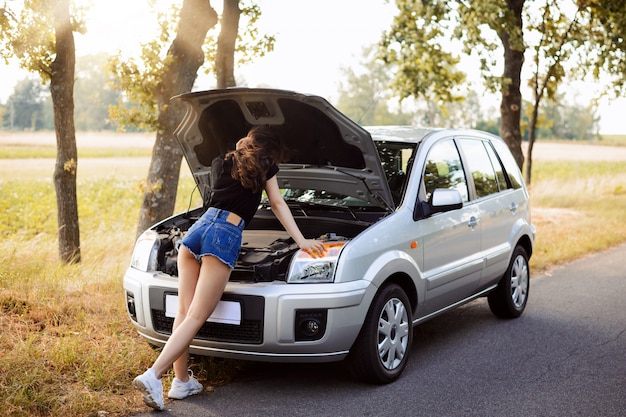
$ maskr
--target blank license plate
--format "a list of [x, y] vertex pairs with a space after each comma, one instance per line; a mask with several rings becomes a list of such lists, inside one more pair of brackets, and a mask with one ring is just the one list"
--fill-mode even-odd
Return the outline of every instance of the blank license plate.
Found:
[[[212, 315], [207, 320], [207, 322], [212, 322], [235, 325], [241, 325], [241, 306], [239, 302], [233, 301], [226, 301], [220, 300]], [[174, 318], [178, 310], [178, 295], [166, 295], [165, 302], [165, 316], [167, 317]]]

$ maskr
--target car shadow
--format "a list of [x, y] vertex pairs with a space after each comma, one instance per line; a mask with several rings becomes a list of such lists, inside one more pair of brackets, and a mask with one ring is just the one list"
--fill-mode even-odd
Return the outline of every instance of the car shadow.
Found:
[[[436, 355], [447, 346], [458, 343], [467, 337], [475, 337], [471, 334], [496, 323], [505, 321], [496, 318], [490, 311], [485, 299], [479, 299], [436, 317], [415, 327], [413, 340], [408, 367], [420, 366], [420, 362], [427, 361], [429, 357]], [[327, 387], [329, 383], [344, 385], [356, 384], [360, 385], [364, 384], [356, 379], [351, 374], [346, 360], [338, 362], [320, 363], [291, 363], [240, 361], [235, 365], [238, 369], [231, 382], [259, 382], [278, 380], [282, 381], [286, 386], [290, 384], [307, 387], [323, 384]]]

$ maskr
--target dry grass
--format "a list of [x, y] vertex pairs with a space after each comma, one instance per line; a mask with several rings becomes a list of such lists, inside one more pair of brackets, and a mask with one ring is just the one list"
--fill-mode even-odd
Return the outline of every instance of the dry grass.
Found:
[[[80, 217], [82, 264], [61, 266], [57, 261], [55, 197], [50, 179], [0, 179], [0, 231], [6, 237], [0, 241], [0, 318], [0, 399], [2, 416], [90, 416], [102, 410], [113, 416], [145, 410], [139, 397], [130, 387], [132, 378], [143, 371], [156, 357], [156, 353], [137, 334], [127, 318], [121, 280], [131, 255], [140, 200], [141, 177], [126, 179], [95, 177], [79, 181], [79, 213]], [[191, 178], [185, 176], [181, 182], [179, 210], [186, 206], [193, 186]], [[206, 364], [199, 360], [195, 370], [198, 375], [214, 378], [205, 371]]]
[[545, 162], [537, 164], [535, 177], [531, 190], [531, 194], [533, 222], [537, 228], [536, 250], [530, 266], [539, 271], [612, 246], [626, 241], [626, 166], [626, 162], [595, 162], [569, 161], [567, 162]]
[[[2, 416], [92, 416], [101, 410], [120, 416], [146, 410], [139, 397], [130, 387], [131, 380], [155, 359], [156, 353], [138, 336], [127, 318], [122, 287], [122, 278], [131, 254], [140, 202], [140, 185], [146, 172], [147, 164], [127, 163], [131, 158], [114, 160], [128, 168], [111, 177], [105, 160], [81, 163], [79, 170], [79, 207], [83, 263], [72, 266], [60, 266], [57, 261], [55, 201], [50, 172], [33, 174], [39, 164], [22, 160], [9, 171], [0, 172], [0, 231], [4, 237], [0, 242], [0, 399]], [[533, 219], [538, 231], [535, 253], [531, 262], [534, 273], [554, 265], [624, 241], [626, 237], [626, 163], [618, 161], [608, 163], [554, 162], [541, 160], [536, 163], [532, 189]], [[244, 364], [236, 361], [219, 361], [196, 359], [193, 363], [194, 371], [208, 387], [231, 379]], [[193, 183], [186, 172], [181, 182], [177, 210], [186, 208]]]

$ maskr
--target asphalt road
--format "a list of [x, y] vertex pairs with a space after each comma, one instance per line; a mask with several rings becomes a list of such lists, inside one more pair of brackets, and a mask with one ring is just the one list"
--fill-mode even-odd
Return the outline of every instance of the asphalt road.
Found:
[[491, 314], [485, 299], [478, 300], [416, 327], [410, 361], [402, 377], [393, 384], [381, 386], [366, 385], [353, 380], [341, 364], [306, 365], [282, 364], [259, 364], [242, 374], [238, 381], [182, 401], [168, 402], [166, 412], [145, 412], [142, 416], [286, 416], [626, 416], [626, 267], [626, 244], [607, 251], [593, 255], [561, 267], [548, 274], [532, 278], [529, 303], [523, 316], [514, 320], [500, 320]]

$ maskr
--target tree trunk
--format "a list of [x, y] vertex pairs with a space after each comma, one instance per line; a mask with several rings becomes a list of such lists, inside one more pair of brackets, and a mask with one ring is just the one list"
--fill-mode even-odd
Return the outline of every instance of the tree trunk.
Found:
[[216, 59], [216, 66], [217, 88], [225, 88], [235, 86], [236, 82], [234, 75], [234, 55], [240, 17], [241, 11], [239, 8], [239, 0], [224, 0], [220, 34], [218, 40]]
[[182, 152], [173, 133], [185, 113], [180, 103], [170, 102], [171, 97], [191, 91], [196, 78], [198, 70], [205, 60], [202, 48], [208, 30], [217, 23], [217, 14], [210, 4], [210, 0], [184, 0], [180, 15], [177, 35], [168, 51], [168, 56], [173, 64], [168, 66], [162, 77], [157, 94], [158, 118], [160, 129], [157, 134], [154, 147], [138, 224], [137, 234], [141, 233], [155, 223], [172, 215], [174, 209], [182, 159]]
[[[521, 170], [524, 162], [524, 157], [521, 146], [522, 136], [521, 138], [520, 123], [522, 98], [520, 90], [521, 78], [521, 72], [524, 59], [524, 51], [523, 47], [512, 45], [511, 40], [511, 35], [504, 31], [498, 34], [504, 47], [504, 70], [503, 77], [505, 81], [502, 92], [502, 96], [500, 109], [501, 115], [501, 121], [500, 130], [501, 136], [507, 144], [513, 155]], [[522, 27], [522, 9], [524, 4], [524, 0], [507, 0], [506, 3], [513, 14], [518, 28], [521, 33]]]
[[77, 161], [77, 152], [74, 119], [74, 103], [73, 99], [75, 64], [75, 47], [73, 34], [70, 21], [69, 0], [58, 0], [55, 7], [55, 27], [56, 57], [51, 65], [50, 88], [53, 105], [55, 131], [57, 143], [57, 154], [54, 175], [54, 183], [57, 201], [59, 253], [60, 260], [65, 263], [77, 263], [81, 261], [76, 185]]
[[527, 157], [525, 171], [525, 181], [528, 186], [531, 184], [532, 162], [532, 153], [535, 141], [536, 141], [536, 129], [537, 125], [538, 115], [539, 100], [536, 100], [529, 126], [529, 140], [527, 152]]

